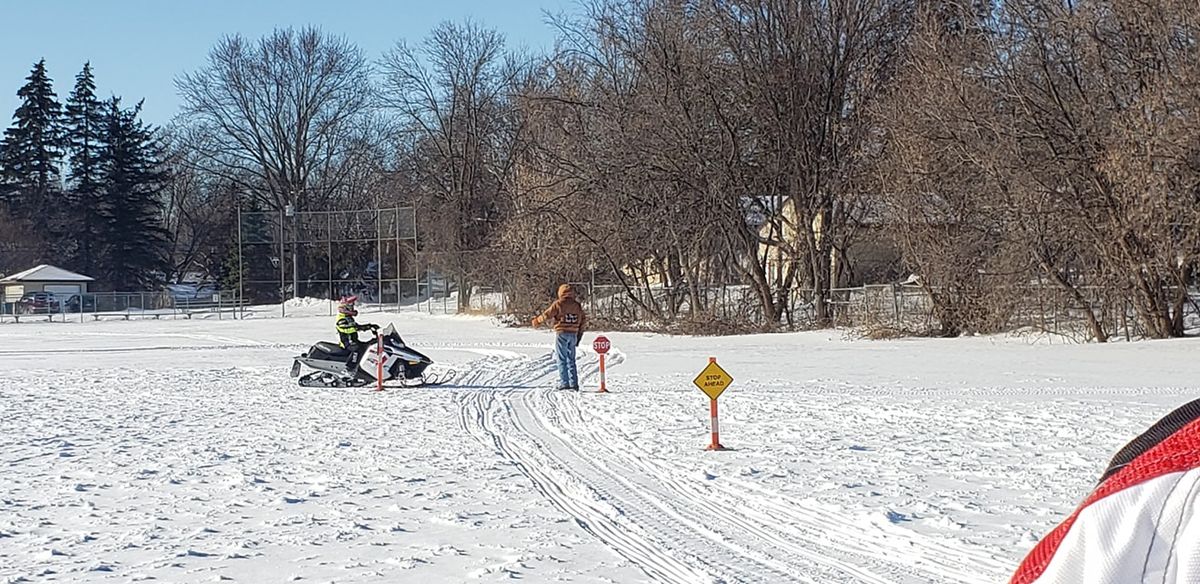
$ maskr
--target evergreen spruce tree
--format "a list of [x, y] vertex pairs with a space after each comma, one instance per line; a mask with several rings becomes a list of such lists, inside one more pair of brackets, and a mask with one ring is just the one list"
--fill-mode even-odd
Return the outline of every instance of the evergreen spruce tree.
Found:
[[65, 208], [61, 199], [61, 186], [59, 164], [62, 157], [61, 107], [52, 88], [52, 80], [47, 76], [44, 58], [34, 66], [26, 84], [16, 93], [22, 102], [13, 116], [14, 125], [5, 131], [0, 166], [3, 170], [6, 201], [11, 212], [19, 218], [26, 219], [35, 230], [52, 238], [64, 229], [54, 222], [61, 217]]
[[104, 243], [100, 263], [104, 279], [116, 290], [149, 290], [162, 283], [167, 266], [166, 252], [167, 238], [162, 225], [161, 191], [166, 187], [167, 178], [163, 165], [164, 152], [154, 136], [154, 130], [139, 119], [141, 103], [131, 109], [121, 109], [119, 98], [113, 97], [104, 107], [103, 149], [100, 159], [102, 171], [100, 216], [102, 220], [99, 239]]
[[13, 191], [8, 184], [7, 179], [7, 173], [5, 169], [5, 145], [3, 140], [0, 140], [0, 212], [6, 220], [12, 218], [13, 213], [10, 209], [10, 199]]
[[102, 154], [104, 146], [105, 118], [104, 104], [96, 98], [94, 77], [89, 63], [85, 63], [81, 72], [77, 75], [74, 88], [67, 100], [64, 133], [64, 143], [70, 166], [68, 177], [69, 218], [77, 244], [77, 256], [72, 263], [74, 268], [86, 274], [91, 274], [96, 265], [95, 253], [103, 222], [100, 212], [102, 204]]

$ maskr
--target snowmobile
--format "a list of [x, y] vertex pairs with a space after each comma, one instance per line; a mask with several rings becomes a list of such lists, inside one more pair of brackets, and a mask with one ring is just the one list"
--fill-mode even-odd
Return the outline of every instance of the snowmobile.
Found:
[[[294, 378], [299, 377], [302, 365], [317, 370], [298, 378], [299, 385], [306, 387], [357, 387], [375, 383], [378, 370], [378, 342], [364, 343], [365, 347], [354, 363], [350, 363], [351, 349], [329, 342], [317, 342], [306, 352], [294, 358], [290, 375]], [[437, 374], [427, 373], [427, 369], [433, 362], [429, 357], [409, 347], [397, 333], [392, 324], [382, 331], [383, 363], [383, 382], [400, 379], [406, 387], [414, 387], [444, 384], [454, 378], [454, 370]]]

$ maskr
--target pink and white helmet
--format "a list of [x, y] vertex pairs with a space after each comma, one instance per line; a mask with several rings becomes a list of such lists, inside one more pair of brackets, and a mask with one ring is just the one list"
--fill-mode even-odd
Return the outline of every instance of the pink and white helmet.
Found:
[[355, 316], [358, 314], [354, 304], [357, 302], [357, 296], [345, 296], [340, 299], [338, 307], [338, 314], [346, 316]]

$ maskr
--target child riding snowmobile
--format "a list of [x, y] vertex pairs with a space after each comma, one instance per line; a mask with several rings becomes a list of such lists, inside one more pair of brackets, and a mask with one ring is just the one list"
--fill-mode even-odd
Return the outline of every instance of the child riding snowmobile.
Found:
[[[449, 382], [456, 375], [453, 370], [430, 374], [426, 370], [433, 362], [429, 357], [408, 346], [395, 330], [394, 325], [387, 326], [378, 336], [364, 341], [357, 336], [360, 331], [380, 331], [378, 324], [358, 324], [354, 318], [357, 314], [355, 295], [340, 299], [336, 326], [340, 343], [316, 342], [309, 350], [294, 358], [291, 376], [298, 377], [299, 385], [307, 387], [358, 387], [376, 381], [400, 380], [407, 387], [439, 385]], [[316, 371], [300, 377], [303, 365]]]
[[336, 327], [339, 338], [339, 346], [350, 351], [347, 363], [347, 368], [353, 368], [358, 361], [358, 357], [366, 346], [375, 339], [364, 341], [359, 338], [357, 333], [361, 331], [375, 331], [379, 329], [379, 325], [371, 324], [358, 324], [354, 318], [358, 313], [355, 306], [358, 296], [347, 296], [340, 299], [338, 307], [338, 318], [336, 322]]

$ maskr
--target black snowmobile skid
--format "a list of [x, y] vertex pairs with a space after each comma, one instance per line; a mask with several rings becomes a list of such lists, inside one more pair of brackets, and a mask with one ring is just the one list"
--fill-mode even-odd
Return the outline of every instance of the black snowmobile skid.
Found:
[[[335, 375], [330, 373], [317, 371], [299, 378], [297, 383], [303, 387], [344, 388], [354, 388], [375, 384], [374, 380], [366, 379], [358, 377], [350, 378]], [[456, 373], [453, 369], [439, 374], [426, 375], [415, 379], [391, 380], [385, 383], [385, 387], [395, 387], [398, 380], [398, 387], [410, 388], [429, 387], [444, 385], [454, 380]]]
[[340, 388], [359, 387], [367, 385], [369, 380], [358, 378], [349, 378], [335, 375], [330, 373], [318, 371], [298, 378], [298, 384], [303, 387], [319, 387]]

